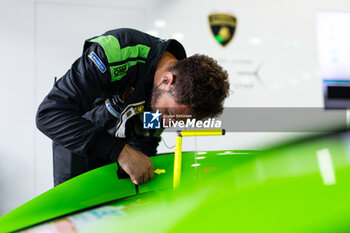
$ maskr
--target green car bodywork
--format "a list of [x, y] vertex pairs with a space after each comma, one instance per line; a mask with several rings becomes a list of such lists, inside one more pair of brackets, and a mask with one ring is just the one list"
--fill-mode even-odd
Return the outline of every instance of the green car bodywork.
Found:
[[37, 232], [55, 228], [56, 232], [229, 232], [348, 232], [350, 228], [350, 201], [350, 132], [306, 139], [261, 151], [204, 151], [183, 153], [181, 180], [180, 188], [173, 190], [173, 153], [151, 157], [155, 168], [161, 170], [149, 183], [137, 187], [128, 179], [118, 179], [116, 164], [107, 165], [79, 176], [50, 190], [0, 218], [0, 232], [11, 232], [26, 228], [24, 232]]

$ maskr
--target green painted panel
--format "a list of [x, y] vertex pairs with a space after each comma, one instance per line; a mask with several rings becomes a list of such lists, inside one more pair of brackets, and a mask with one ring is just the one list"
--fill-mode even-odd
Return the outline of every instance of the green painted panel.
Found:
[[[246, 154], [232, 151], [201, 154], [205, 158], [198, 162], [198, 153], [196, 162], [200, 165], [193, 169], [193, 153], [185, 153], [181, 188], [174, 191], [170, 189], [164, 191], [149, 193], [117, 201], [107, 206], [118, 208], [121, 212], [116, 215], [111, 215], [95, 226], [98, 232], [142, 232], [146, 233], [175, 232], [232, 232], [247, 233], [256, 232], [277, 233], [308, 232], [326, 233], [330, 232], [335, 233], [348, 232], [350, 228], [350, 204], [349, 200], [350, 192], [350, 133], [312, 139], [289, 144], [267, 150], [250, 157]], [[205, 179], [191, 179], [192, 174], [199, 176], [205, 176]], [[91, 223], [87, 222], [84, 229], [88, 228]], [[89, 233], [94, 231], [81, 231], [77, 232]]]
[[[155, 197], [157, 201], [145, 207], [118, 218], [118, 232], [238, 232], [242, 233], [261, 232], [310, 232], [333, 233], [348, 232], [350, 228], [349, 198], [350, 192], [350, 138], [348, 134], [303, 141], [268, 150], [225, 172], [216, 174], [211, 178], [199, 183], [185, 186], [175, 192], [167, 192], [167, 196]], [[113, 222], [106, 222], [105, 232], [112, 232]], [[153, 219], [157, 220], [155, 225]]]
[[119, 180], [116, 174], [117, 168], [116, 164], [111, 164], [83, 174], [57, 186], [54, 188], [42, 194], [0, 218], [0, 232], [10, 232], [48, 220], [89, 207], [127, 196], [133, 195], [136, 193], [135, 186], [128, 180]]
[[[117, 170], [116, 164], [107, 165], [76, 177], [46, 192], [21, 206], [0, 218], [0, 232], [8, 232], [20, 229], [78, 211], [97, 205], [115, 200], [114, 206], [129, 206], [137, 200], [144, 200], [147, 196], [148, 204], [153, 203], [157, 204], [157, 198], [163, 199], [172, 194], [173, 170], [173, 154], [162, 155], [151, 157], [155, 169], [164, 169], [166, 173], [155, 174], [155, 178], [143, 185], [139, 186], [139, 195], [129, 198], [125, 198], [136, 194], [135, 185], [128, 179], [118, 179], [116, 174]], [[200, 181], [206, 176], [212, 177], [213, 171], [224, 170], [243, 164], [252, 158], [245, 157], [252, 152], [218, 151], [211, 152], [200, 152], [197, 156], [197, 161], [194, 152], [183, 152], [182, 175], [182, 185], [191, 187]], [[137, 210], [138, 206], [134, 204], [132, 210]], [[203, 163], [195, 167], [192, 165], [200, 162]], [[152, 194], [145, 195], [148, 191]], [[170, 192], [163, 190], [170, 190]]]

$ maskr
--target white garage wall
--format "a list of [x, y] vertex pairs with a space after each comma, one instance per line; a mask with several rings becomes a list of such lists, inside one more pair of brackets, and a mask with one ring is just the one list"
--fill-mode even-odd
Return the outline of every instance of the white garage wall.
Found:
[[[46, 190], [52, 187], [52, 157], [50, 141], [35, 128], [35, 112], [40, 102], [53, 85], [53, 77], [61, 76], [81, 53], [82, 46], [84, 39], [116, 27], [132, 27], [147, 31], [156, 31], [160, 37], [168, 38], [183, 33], [184, 37], [182, 41], [189, 55], [196, 53], [205, 53], [219, 60], [229, 72], [234, 93], [226, 102], [226, 106], [299, 106], [322, 107], [321, 82], [318, 75], [315, 25], [315, 14], [317, 10], [350, 10], [350, 2], [346, 0], [293, 0], [225, 0], [209, 1], [193, 0], [189, 1], [183, 0], [121, 1], [103, 0], [98, 2], [90, 0], [58, 0], [54, 1], [44, 0], [0, 0], [0, 42], [1, 48], [0, 65], [0, 104], [1, 108], [0, 123], [0, 216]], [[184, 141], [184, 150], [193, 150], [196, 143], [198, 149], [251, 149], [263, 147], [269, 143], [300, 135], [287, 133], [231, 133], [224, 137], [214, 139], [189, 139]], [[207, 20], [208, 14], [215, 12], [226, 12], [235, 14], [238, 18], [238, 28], [234, 39], [226, 48], [222, 48], [212, 37]], [[239, 76], [237, 71], [253, 71], [262, 63], [260, 74], [263, 84], [259, 83], [254, 76]], [[165, 133], [164, 138], [168, 145], [174, 145], [175, 134]], [[167, 25], [161, 28], [154, 26], [154, 20], [164, 20]], [[160, 152], [169, 151], [162, 143], [159, 148]]]

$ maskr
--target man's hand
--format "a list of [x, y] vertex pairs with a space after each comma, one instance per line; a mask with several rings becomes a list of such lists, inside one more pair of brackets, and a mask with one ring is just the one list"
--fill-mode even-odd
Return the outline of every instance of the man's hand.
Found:
[[119, 156], [118, 161], [121, 166], [124, 170], [130, 177], [133, 183], [137, 185], [139, 185], [143, 184], [147, 182], [154, 177], [154, 168], [151, 159], [147, 156], [141, 152], [133, 149], [133, 148], [126, 144], [125, 145]]

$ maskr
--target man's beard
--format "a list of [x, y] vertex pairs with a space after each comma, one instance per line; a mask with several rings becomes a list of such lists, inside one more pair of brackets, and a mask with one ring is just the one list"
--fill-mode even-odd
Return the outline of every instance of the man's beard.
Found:
[[155, 110], [154, 109], [157, 103], [159, 98], [163, 93], [167, 93], [168, 92], [162, 89], [158, 87], [160, 86], [154, 86], [152, 90], [151, 103], [151, 109]]

